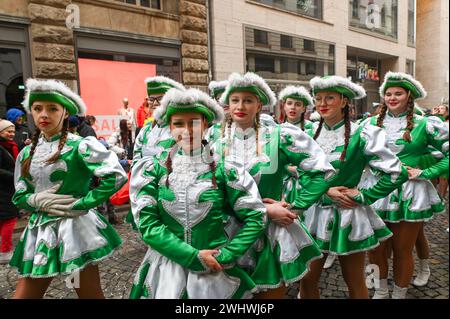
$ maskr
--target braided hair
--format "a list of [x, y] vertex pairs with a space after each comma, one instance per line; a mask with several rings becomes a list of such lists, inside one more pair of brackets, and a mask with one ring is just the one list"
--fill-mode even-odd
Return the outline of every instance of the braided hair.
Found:
[[171, 148], [170, 150], [165, 164], [166, 164], [167, 172], [166, 182], [165, 183], [166, 187], [169, 187], [169, 176], [172, 172], [173, 168], [172, 167], [172, 159], [174, 155], [178, 150], [179, 148], [177, 143], [175, 143]]
[[32, 158], [35, 152], [36, 147], [38, 143], [41, 132], [37, 127], [36, 131], [32, 138], [31, 148], [30, 150], [29, 157], [26, 158], [23, 162], [21, 168], [21, 176], [24, 177], [28, 176]]
[[[209, 165], [212, 173], [212, 183], [214, 187], [217, 187], [216, 178], [216, 164], [213, 158], [213, 151], [211, 150], [207, 141], [203, 139], [202, 142], [202, 154], [203, 152], [203, 147], [207, 153]], [[165, 183], [166, 187], [170, 187], [169, 176], [172, 172], [173, 171], [172, 160], [175, 154], [178, 150], [179, 149], [178, 144], [174, 144], [170, 150], [165, 165], [166, 163], [167, 173], [167, 177]]]
[[[413, 130], [414, 126], [414, 100], [411, 95], [408, 97], [407, 106], [407, 115], [406, 117], [407, 121], [407, 125], [405, 129], [405, 131], [403, 135], [403, 139], [408, 142], [411, 142], [411, 131]], [[378, 116], [376, 125], [379, 127], [382, 127], [388, 108], [385, 101], [383, 101], [380, 112], [379, 116]]]
[[[53, 164], [59, 159], [61, 152], [67, 140], [68, 133], [68, 126], [69, 122], [68, 119], [64, 119], [60, 137], [57, 151], [48, 159], [44, 162], [48, 165]], [[23, 177], [28, 176], [32, 158], [35, 152], [36, 147], [38, 143], [41, 132], [38, 128], [33, 136], [29, 157], [23, 161], [21, 169], [21, 176]]]
[[[340, 162], [344, 162], [350, 138], [351, 130], [351, 125], [349, 107], [348, 101], [343, 109], [344, 121], [345, 128], [344, 139], [344, 148], [340, 156]], [[319, 136], [323, 126], [324, 122], [324, 121], [323, 117], [321, 117], [318, 128], [317, 129], [314, 135], [313, 139], [316, 140]], [[341, 97], [344, 98], [343, 94]]]
[[[305, 111], [301, 113], [300, 120], [301, 130], [304, 131], [305, 129], [305, 119], [306, 107], [304, 104]], [[283, 105], [281, 114], [282, 120], [284, 123], [288, 121], [285, 110], [284, 111], [284, 106], [286, 102], [284, 102]]]
[[349, 142], [350, 138], [351, 129], [351, 125], [349, 111], [349, 107], [348, 103], [347, 103], [343, 110], [344, 114], [345, 131], [344, 135], [344, 139], [345, 143], [344, 144], [344, 148], [341, 154], [340, 159], [341, 162], [345, 161], [345, 158]]
[[259, 142], [259, 130], [261, 125], [260, 124], [260, 111], [256, 114], [255, 121], [255, 127], [256, 151], [256, 156], [259, 156], [261, 153], [261, 148]]

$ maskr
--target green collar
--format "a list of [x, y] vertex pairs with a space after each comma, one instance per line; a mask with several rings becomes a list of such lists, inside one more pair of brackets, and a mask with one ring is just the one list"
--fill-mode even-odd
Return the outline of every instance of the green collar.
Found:
[[334, 125], [335, 126], [329, 127], [324, 121], [324, 125], [327, 130], [336, 130], [343, 126], [345, 124], [345, 120], [344, 119], [342, 120]]

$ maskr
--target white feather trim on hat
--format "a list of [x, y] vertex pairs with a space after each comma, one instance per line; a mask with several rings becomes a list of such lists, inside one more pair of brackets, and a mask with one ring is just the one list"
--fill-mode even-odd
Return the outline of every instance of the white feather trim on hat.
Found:
[[307, 90], [302, 86], [288, 86], [281, 91], [280, 90], [279, 96], [279, 100], [283, 100], [288, 96], [295, 94], [300, 96], [306, 99], [308, 102], [306, 106], [313, 106], [314, 104], [313, 100], [311, 96]]
[[179, 90], [185, 90], [185, 87], [180, 83], [174, 80], [164, 76], [155, 76], [153, 77], [149, 77], [145, 79], [145, 83], [158, 82], [164, 82], [169, 84], [175, 88], [176, 88]]
[[253, 86], [257, 86], [268, 96], [269, 104], [263, 105], [268, 107], [272, 110], [276, 103], [276, 98], [275, 94], [269, 86], [264, 79], [255, 73], [251, 72], [247, 72], [246, 74], [242, 75], [238, 73], [233, 73], [229, 76], [228, 81], [229, 82], [219, 102], [220, 104], [225, 105], [227, 104], [225, 100], [229, 96], [231, 88]]
[[173, 88], [166, 92], [164, 96], [161, 101], [161, 105], [153, 112], [153, 116], [156, 121], [160, 124], [164, 121], [164, 115], [166, 114], [169, 104], [184, 104], [188, 107], [193, 104], [200, 102], [213, 112], [215, 116], [213, 123], [219, 123], [224, 119], [224, 115], [223, 108], [219, 106], [219, 104], [207, 94], [197, 89], [193, 88], [188, 89], [183, 91]]
[[48, 91], [54, 91], [58, 92], [67, 97], [76, 103], [78, 107], [78, 111], [77, 115], [85, 115], [87, 108], [84, 102], [80, 96], [74, 92], [61, 81], [53, 80], [40, 80], [29, 78], [26, 82], [26, 92], [25, 99], [23, 105], [27, 112], [31, 112], [29, 102], [30, 92], [37, 91], [47, 92]]
[[225, 89], [228, 84], [228, 80], [224, 80], [222, 81], [211, 81], [208, 86], [209, 90], [212, 91], [216, 89], [220, 89], [221, 88]]
[[324, 89], [330, 88], [338, 86], [343, 86], [354, 92], [356, 96], [355, 95], [354, 99], [360, 99], [365, 97], [366, 93], [365, 89], [361, 86], [354, 83], [348, 79], [340, 76], [330, 76], [325, 78], [317, 76], [310, 80], [310, 85], [314, 90], [315, 88]]
[[412, 83], [422, 95], [422, 97], [416, 98], [416, 100], [420, 100], [425, 98], [427, 96], [427, 92], [419, 81], [415, 79], [410, 75], [402, 72], [396, 72], [388, 71], [385, 75], [384, 80], [382, 84], [379, 89], [379, 93], [382, 98], [384, 97], [385, 86], [388, 79], [391, 78], [397, 79], [402, 80], [400, 79], [405, 79]]

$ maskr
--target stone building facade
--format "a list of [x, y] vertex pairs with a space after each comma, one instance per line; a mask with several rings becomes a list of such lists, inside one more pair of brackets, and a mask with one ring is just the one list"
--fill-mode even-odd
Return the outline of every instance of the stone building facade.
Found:
[[61, 79], [74, 89], [79, 90], [80, 82], [78, 61], [83, 58], [113, 61], [148, 63], [156, 65], [156, 74], [169, 76], [189, 86], [195, 86], [205, 89], [209, 80], [208, 21], [207, 0], [186, 0], [176, 1], [168, 0], [136, 1], [114, 0], [1, 0], [0, 5], [0, 61], [9, 67], [0, 69], [0, 117], [10, 105], [16, 105], [23, 91], [23, 81], [30, 77]]
[[[415, 74], [430, 92], [430, 98], [420, 103], [425, 107], [431, 107], [435, 100], [441, 98], [441, 91], [448, 96], [448, 90], [442, 86], [448, 86], [448, 1], [444, 0], [309, 0], [217, 0], [213, 2], [210, 18], [213, 22], [211, 30], [212, 36], [213, 68], [212, 72], [214, 80], [224, 80], [232, 70], [239, 72], [254, 71], [266, 78], [271, 86], [276, 91], [289, 84], [308, 85], [309, 79], [316, 75], [324, 76], [333, 74], [348, 77], [364, 86], [368, 96], [362, 101], [357, 101], [357, 110], [360, 114], [372, 110], [373, 103], [380, 100], [378, 90], [385, 73], [390, 70]], [[439, 86], [432, 83], [436, 76], [439, 78]]]

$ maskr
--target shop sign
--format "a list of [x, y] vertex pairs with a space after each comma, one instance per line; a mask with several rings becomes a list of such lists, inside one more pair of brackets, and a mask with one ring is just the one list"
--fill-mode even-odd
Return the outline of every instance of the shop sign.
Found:
[[379, 81], [379, 77], [378, 70], [373, 68], [371, 68], [366, 64], [361, 64], [358, 68], [358, 79], [361, 80], [370, 80]]

